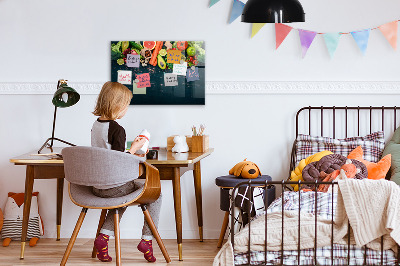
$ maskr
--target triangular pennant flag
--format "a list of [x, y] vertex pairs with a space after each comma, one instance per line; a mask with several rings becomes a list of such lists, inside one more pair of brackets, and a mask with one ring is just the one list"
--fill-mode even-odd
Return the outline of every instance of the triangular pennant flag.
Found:
[[292, 29], [293, 28], [284, 24], [279, 23], [275, 23], [276, 41], [276, 49], [278, 49], [278, 48], [290, 32]]
[[239, 17], [242, 13], [243, 9], [245, 5], [244, 3], [238, 0], [233, 0], [233, 4], [231, 14], [229, 21], [229, 23], [231, 23]]
[[215, 4], [221, 0], [210, 0], [209, 7], [211, 7]]
[[398, 25], [398, 21], [392, 21], [394, 22], [387, 23], [378, 27], [383, 34], [394, 49], [396, 50], [397, 46], [397, 37]]
[[252, 26], [252, 31], [251, 38], [253, 38], [266, 23], [253, 23]]
[[368, 44], [369, 37], [370, 33], [370, 29], [365, 29], [367, 30], [357, 31], [351, 32], [352, 35], [357, 44], [361, 51], [363, 55], [365, 54]]
[[310, 31], [299, 29], [300, 43], [301, 41], [302, 51], [302, 57], [304, 58], [307, 52], [315, 37], [317, 33], [317, 32]]
[[332, 58], [337, 48], [339, 41], [340, 38], [342, 34], [338, 33], [325, 33], [323, 35], [328, 51], [331, 57]]

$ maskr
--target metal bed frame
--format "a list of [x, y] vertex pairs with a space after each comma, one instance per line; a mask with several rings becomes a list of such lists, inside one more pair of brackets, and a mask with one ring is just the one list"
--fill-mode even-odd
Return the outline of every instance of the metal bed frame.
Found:
[[[299, 134], [299, 126], [300, 114], [304, 111], [308, 111], [308, 134], [311, 135], [312, 128], [311, 123], [311, 114], [313, 110], [319, 111], [320, 119], [320, 136], [324, 136], [324, 110], [331, 110], [332, 120], [333, 138], [336, 138], [336, 112], [344, 112], [344, 121], [340, 122], [344, 123], [345, 137], [348, 137], [349, 113], [356, 112], [357, 118], [357, 136], [360, 136], [360, 112], [369, 112], [369, 130], [372, 134], [373, 116], [376, 112], [381, 112], [381, 130], [384, 131], [385, 127], [385, 114], [387, 110], [393, 112], [393, 130], [396, 129], [397, 112], [400, 108], [396, 107], [371, 107], [373, 106], [365, 107], [347, 107], [338, 107], [334, 106], [330, 107], [310, 107], [302, 107], [296, 114], [296, 139]], [[236, 190], [240, 187], [247, 186], [263, 188], [265, 192], [266, 198], [268, 198], [268, 187], [272, 185], [281, 186], [282, 194], [287, 190], [291, 190], [288, 185], [297, 184], [300, 188], [300, 184], [315, 185], [314, 191], [317, 192], [318, 186], [326, 184], [332, 185], [332, 191], [338, 183], [336, 181], [328, 182], [323, 182], [317, 181], [313, 182], [295, 181], [253, 181], [251, 180], [243, 182], [235, 186], [231, 195], [235, 195]], [[267, 234], [268, 230], [267, 207], [267, 201], [265, 201], [265, 238], [264, 261], [258, 265], [272, 265], [267, 263]], [[234, 200], [232, 196], [231, 205], [231, 224], [230, 241], [234, 249], [234, 219], [235, 215]], [[334, 193], [332, 193], [332, 217], [331, 226], [332, 230], [331, 245], [331, 260], [333, 265], [334, 261], [333, 238], [333, 230], [334, 218], [333, 214], [334, 208]], [[318, 265], [316, 253], [317, 245], [317, 215], [315, 215], [315, 231], [313, 264], [306, 265]], [[251, 220], [250, 218], [248, 223], [249, 231], [249, 239], [247, 251], [247, 265], [251, 265], [251, 251], [250, 247], [251, 239]], [[283, 262], [284, 258], [283, 254], [284, 248], [284, 218], [282, 215], [282, 231], [280, 257], [280, 265], [284, 265]], [[296, 156], [295, 152], [296, 140], [293, 145], [291, 156], [289, 177], [291, 171], [296, 168], [295, 161]], [[350, 226], [349, 224], [347, 238], [347, 265], [350, 265]], [[301, 252], [300, 245], [301, 239], [299, 230], [298, 236], [297, 265], [305, 265], [300, 263], [300, 256]], [[384, 265], [383, 256], [383, 235], [381, 238], [381, 248], [380, 265]], [[395, 265], [400, 265], [400, 246], [397, 245], [398, 251]], [[366, 246], [363, 246], [364, 252], [364, 261], [363, 265], [367, 265], [367, 261]], [[317, 201], [318, 203], [317, 193], [315, 193], [315, 213], [317, 213]], [[300, 203], [298, 213], [299, 214], [298, 225], [300, 228]], [[284, 197], [282, 197], [282, 212], [284, 212]], [[301, 193], [299, 189], [299, 202], [301, 202]], [[250, 199], [253, 192], [250, 188]]]

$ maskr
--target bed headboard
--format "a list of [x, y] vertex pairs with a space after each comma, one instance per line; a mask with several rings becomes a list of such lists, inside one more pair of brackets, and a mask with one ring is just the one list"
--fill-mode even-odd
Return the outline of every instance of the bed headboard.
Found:
[[[335, 138], [344, 138], [348, 137], [361, 136], [377, 131], [383, 131], [386, 139], [390, 138], [392, 134], [398, 125], [397, 119], [398, 117], [397, 112], [400, 111], [400, 107], [393, 106], [389, 107], [384, 106], [378, 107], [371, 106], [367, 107], [341, 106], [332, 106], [328, 107], [320, 106], [318, 107], [312, 106], [300, 108], [296, 115], [296, 137], [300, 134], [305, 134], [317, 136], [323, 136]], [[296, 167], [295, 162], [295, 144], [294, 142], [291, 157], [290, 172]]]

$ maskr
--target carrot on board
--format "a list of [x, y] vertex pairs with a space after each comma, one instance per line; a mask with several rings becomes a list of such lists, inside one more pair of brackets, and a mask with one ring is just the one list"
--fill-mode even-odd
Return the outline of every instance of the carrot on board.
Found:
[[156, 66], [157, 62], [157, 57], [163, 45], [163, 41], [157, 41], [156, 44], [156, 46], [153, 51], [152, 56], [149, 62], [149, 64], [154, 65], [152, 66]]

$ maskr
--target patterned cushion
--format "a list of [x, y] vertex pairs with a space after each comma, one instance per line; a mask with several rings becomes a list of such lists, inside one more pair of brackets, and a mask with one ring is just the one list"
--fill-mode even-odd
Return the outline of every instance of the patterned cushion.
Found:
[[303, 159], [316, 153], [324, 150], [328, 150], [334, 153], [339, 154], [346, 156], [354, 149], [358, 146], [362, 146], [364, 153], [364, 159], [372, 162], [376, 162], [380, 160], [384, 147], [384, 135], [383, 131], [379, 131], [370, 134], [363, 137], [354, 137], [342, 139], [335, 139], [327, 137], [312, 136], [308, 135], [299, 134], [296, 140], [295, 155], [295, 164], [297, 165]]

